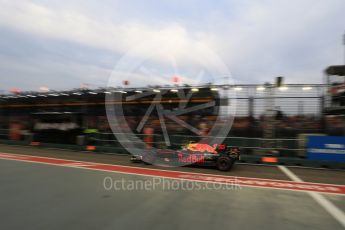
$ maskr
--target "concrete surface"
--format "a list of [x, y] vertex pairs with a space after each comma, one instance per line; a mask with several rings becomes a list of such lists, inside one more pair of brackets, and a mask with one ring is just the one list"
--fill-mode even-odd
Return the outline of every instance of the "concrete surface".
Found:
[[[137, 181], [142, 180], [152, 180], [148, 177], [100, 172], [81, 169], [54, 166], [4, 160], [0, 160], [0, 203], [1, 229], [151, 229], [277, 229], [343, 229], [340, 225], [325, 211], [305, 193], [299, 192], [243, 187], [237, 190], [180, 190], [176, 191], [163, 189], [162, 185], [150, 191], [140, 190], [129, 191], [112, 189], [108, 191], [103, 185], [105, 177], [109, 177], [113, 180]], [[344, 196], [336, 196], [340, 201], [344, 203]]]

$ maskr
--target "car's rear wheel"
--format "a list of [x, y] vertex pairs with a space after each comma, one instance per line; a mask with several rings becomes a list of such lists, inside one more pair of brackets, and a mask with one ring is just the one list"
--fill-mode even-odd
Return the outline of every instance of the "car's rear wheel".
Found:
[[234, 162], [233, 161], [230, 157], [224, 156], [220, 156], [222, 157], [219, 157], [216, 163], [216, 166], [218, 170], [223, 171], [229, 171], [232, 167]]

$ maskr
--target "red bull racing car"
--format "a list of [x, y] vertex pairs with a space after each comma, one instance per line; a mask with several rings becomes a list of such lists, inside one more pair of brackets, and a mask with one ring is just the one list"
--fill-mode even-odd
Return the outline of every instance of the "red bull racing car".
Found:
[[159, 150], [148, 152], [138, 155], [132, 155], [131, 160], [133, 162], [143, 162], [148, 164], [152, 164], [166, 166], [183, 166], [187, 165], [210, 166], [215, 167], [219, 170], [224, 171], [229, 171], [232, 167], [235, 161], [240, 160], [240, 152], [239, 148], [235, 147], [228, 147], [223, 144], [216, 144], [212, 145], [200, 143], [190, 143], [185, 146], [180, 150]]

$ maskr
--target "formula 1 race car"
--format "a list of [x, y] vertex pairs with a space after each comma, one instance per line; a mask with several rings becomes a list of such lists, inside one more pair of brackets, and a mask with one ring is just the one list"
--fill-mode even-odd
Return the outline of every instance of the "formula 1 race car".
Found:
[[228, 147], [223, 144], [216, 144], [212, 146], [207, 144], [199, 143], [189, 143], [180, 150], [161, 149], [153, 152], [145, 153], [141, 155], [132, 155], [131, 161], [136, 163], [143, 162], [147, 164], [152, 164], [174, 166], [194, 165], [203, 166], [215, 166], [218, 170], [223, 171], [229, 171], [232, 167], [235, 161], [240, 159], [240, 151], [238, 147]]

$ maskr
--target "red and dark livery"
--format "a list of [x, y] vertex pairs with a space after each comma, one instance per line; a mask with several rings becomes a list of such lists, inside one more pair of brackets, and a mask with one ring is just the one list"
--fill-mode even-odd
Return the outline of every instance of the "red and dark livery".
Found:
[[132, 162], [144, 162], [148, 164], [152, 164], [174, 166], [194, 165], [205, 166], [214, 166], [218, 169], [222, 171], [229, 171], [232, 167], [235, 162], [240, 159], [240, 151], [238, 147], [229, 147], [224, 144], [216, 144], [212, 145], [201, 143], [190, 143], [183, 147], [179, 150], [172, 150], [168, 149], [162, 150], [157, 150], [153, 152], [145, 153], [142, 155], [134, 155], [130, 158]]

